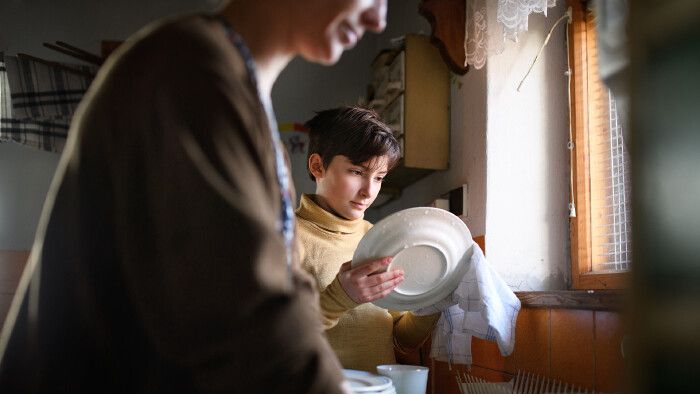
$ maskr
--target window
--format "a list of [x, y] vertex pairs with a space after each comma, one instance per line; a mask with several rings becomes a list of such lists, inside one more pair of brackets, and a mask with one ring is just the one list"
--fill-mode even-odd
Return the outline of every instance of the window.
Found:
[[573, 289], [623, 289], [631, 266], [631, 235], [629, 158], [622, 140], [622, 127], [618, 117], [615, 100], [598, 76], [598, 58], [595, 28], [595, 16], [585, 0], [568, 0], [568, 5], [572, 7], [572, 23], [569, 27], [569, 60], [572, 71], [571, 80], [571, 115], [573, 148], [571, 152], [572, 186], [576, 212], [576, 216], [571, 218], [572, 280]]

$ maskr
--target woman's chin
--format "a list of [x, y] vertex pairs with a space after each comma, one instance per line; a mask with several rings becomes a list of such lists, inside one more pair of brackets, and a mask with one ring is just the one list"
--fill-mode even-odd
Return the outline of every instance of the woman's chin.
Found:
[[332, 46], [323, 51], [320, 51], [311, 55], [301, 55], [304, 59], [310, 62], [317, 63], [326, 66], [331, 66], [337, 63], [340, 59], [344, 51], [343, 47], [339, 45], [332, 45]]

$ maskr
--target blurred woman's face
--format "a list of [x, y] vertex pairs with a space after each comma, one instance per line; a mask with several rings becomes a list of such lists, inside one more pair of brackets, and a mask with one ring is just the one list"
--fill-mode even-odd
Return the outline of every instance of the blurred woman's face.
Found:
[[334, 64], [339, 60], [344, 50], [354, 47], [366, 31], [382, 32], [386, 24], [387, 0], [305, 0], [299, 2], [298, 11], [295, 19], [298, 21], [298, 30], [289, 34], [296, 34], [297, 52], [307, 60], [324, 64]]

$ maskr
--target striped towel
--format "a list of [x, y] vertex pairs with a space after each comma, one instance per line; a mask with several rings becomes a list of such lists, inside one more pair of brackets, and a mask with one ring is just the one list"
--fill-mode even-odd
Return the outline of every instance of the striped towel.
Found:
[[417, 315], [428, 315], [442, 310], [442, 314], [432, 335], [431, 358], [451, 363], [472, 365], [471, 342], [472, 336], [497, 343], [502, 356], [507, 356], [513, 352], [515, 345], [515, 330], [518, 313], [521, 307], [520, 301], [514, 293], [486, 260], [480, 247], [475, 242], [469, 269], [455, 291], [444, 299], [432, 305], [413, 312]]
[[[0, 141], [11, 141], [43, 150], [54, 152], [61, 152], [64, 146], [73, 114], [91, 82], [92, 78], [77, 75], [40, 63], [0, 53]], [[92, 73], [97, 72], [95, 67], [77, 65], [69, 66]]]

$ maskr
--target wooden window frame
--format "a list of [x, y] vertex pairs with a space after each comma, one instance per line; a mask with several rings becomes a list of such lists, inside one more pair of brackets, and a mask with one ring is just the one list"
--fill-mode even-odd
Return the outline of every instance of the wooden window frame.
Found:
[[587, 133], [588, 127], [588, 99], [587, 88], [588, 84], [587, 69], [587, 36], [585, 20], [587, 0], [567, 0], [567, 6], [572, 8], [572, 22], [569, 26], [568, 35], [569, 45], [569, 62], [572, 72], [570, 85], [571, 93], [571, 116], [573, 143], [571, 165], [574, 196], [576, 207], [576, 217], [570, 218], [572, 276], [572, 289], [577, 290], [600, 290], [625, 289], [629, 287], [627, 283], [630, 279], [629, 271], [592, 271], [592, 248], [590, 238], [590, 209], [589, 154]]

